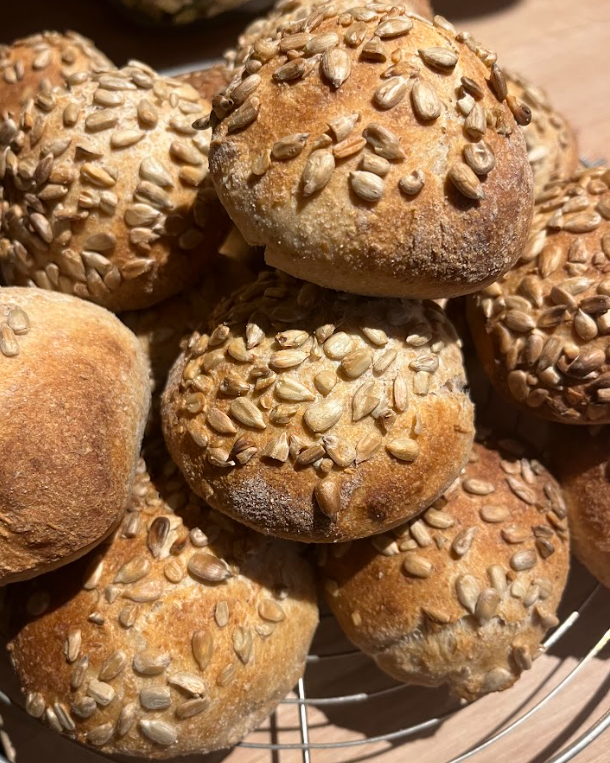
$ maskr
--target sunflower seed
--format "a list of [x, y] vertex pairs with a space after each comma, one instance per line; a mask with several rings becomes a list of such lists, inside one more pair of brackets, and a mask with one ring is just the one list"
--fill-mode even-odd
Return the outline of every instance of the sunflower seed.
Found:
[[412, 103], [415, 114], [418, 118], [424, 121], [431, 121], [436, 119], [441, 115], [442, 105], [436, 90], [431, 84], [418, 78], [413, 84], [411, 92]]
[[438, 509], [430, 508], [425, 513], [423, 517], [427, 524], [437, 529], [447, 529], [451, 527], [455, 524], [454, 518], [448, 513]]
[[410, 175], [401, 177], [398, 184], [400, 190], [405, 194], [409, 196], [417, 195], [421, 190], [425, 183], [425, 175], [423, 171], [419, 170], [414, 170]]
[[339, 159], [343, 159], [353, 155], [361, 151], [366, 144], [365, 139], [356, 135], [352, 135], [334, 146], [332, 150], [333, 156]]
[[382, 443], [382, 436], [376, 432], [369, 432], [360, 439], [356, 445], [356, 457], [355, 462], [358, 464], [368, 460], [377, 452]]
[[386, 444], [386, 447], [389, 453], [399, 460], [411, 462], [415, 460], [419, 454], [420, 448], [416, 441], [408, 438], [401, 438], [392, 441]]
[[521, 126], [526, 126], [530, 124], [532, 117], [532, 112], [529, 106], [524, 103], [514, 96], [508, 94], [506, 101], [517, 123]]
[[405, 155], [400, 146], [398, 137], [393, 133], [377, 123], [370, 123], [363, 132], [363, 136], [368, 143], [372, 146], [376, 154], [391, 161], [403, 160]]
[[142, 675], [148, 676], [157, 675], [163, 673], [169, 665], [171, 660], [170, 656], [156, 649], [151, 648], [147, 648], [134, 655], [133, 662], [133, 667], [136, 672]]
[[120, 650], [114, 652], [105, 660], [100, 669], [98, 677], [100, 681], [109, 681], [117, 677], [125, 667], [127, 660], [126, 654]]
[[502, 596], [507, 591], [507, 584], [506, 573], [500, 565], [492, 565], [487, 568], [488, 577], [493, 588]]
[[511, 556], [510, 563], [513, 570], [517, 571], [521, 571], [533, 568], [536, 564], [537, 560], [536, 552], [529, 549], [525, 549], [516, 552]]
[[145, 557], [141, 556], [137, 556], [123, 565], [119, 570], [116, 575], [113, 582], [116, 583], [130, 584], [142, 579], [149, 573], [151, 566], [150, 561]]
[[387, 54], [384, 46], [381, 42], [379, 38], [375, 37], [364, 45], [361, 51], [361, 58], [368, 61], [377, 62], [385, 62], [387, 59]]
[[470, 549], [478, 531], [478, 527], [469, 527], [471, 528], [466, 528], [457, 534], [454, 539], [451, 546], [452, 551], [459, 557], [463, 557]]
[[239, 626], [233, 631], [232, 636], [233, 647], [236, 654], [240, 661], [245, 665], [249, 663], [252, 657], [253, 647], [252, 630]]
[[509, 516], [509, 512], [506, 507], [502, 506], [488, 505], [490, 506], [483, 506], [480, 510], [480, 516], [485, 522], [492, 523], [500, 523], [506, 520]]
[[344, 469], [356, 460], [356, 449], [347, 441], [331, 435], [326, 435], [323, 439], [324, 446], [327, 453], [336, 465]]
[[495, 489], [492, 483], [476, 478], [467, 478], [462, 481], [462, 487], [465, 492], [475, 495], [483, 496], [495, 492]]
[[475, 577], [469, 574], [465, 574], [458, 577], [455, 584], [456, 592], [458, 600], [462, 605], [470, 614], [474, 614], [480, 594], [480, 587]]
[[378, 87], [373, 96], [373, 101], [379, 108], [386, 109], [390, 109], [400, 103], [406, 94], [407, 88], [407, 81], [402, 77], [392, 77]]
[[332, 86], [337, 89], [342, 85], [349, 76], [351, 68], [351, 61], [347, 52], [340, 48], [331, 48], [323, 53], [321, 64], [322, 71], [325, 77]]
[[449, 71], [454, 68], [458, 60], [457, 54], [449, 48], [439, 47], [430, 47], [432, 48], [420, 49], [418, 51], [423, 61], [430, 66], [445, 71]]
[[309, 156], [302, 174], [303, 188], [303, 195], [307, 197], [325, 187], [329, 181], [335, 168], [335, 160], [333, 154], [329, 151], [320, 149], [312, 152]]
[[250, 96], [246, 101], [233, 112], [226, 120], [227, 130], [229, 134], [248, 126], [257, 119], [260, 108], [260, 99], [255, 96]]
[[341, 510], [341, 495], [339, 483], [334, 480], [327, 478], [317, 483], [314, 492], [317, 503], [321, 511], [329, 518], [335, 519]]
[[302, 58], [298, 58], [292, 60], [281, 66], [273, 73], [272, 78], [278, 82], [286, 82], [295, 80], [303, 76], [305, 72], [306, 66], [305, 60]]
[[354, 341], [349, 335], [344, 332], [336, 332], [325, 341], [323, 347], [325, 354], [330, 358], [334, 360], [341, 360], [353, 350], [355, 345]]
[[289, 349], [287, 350], [281, 350], [273, 353], [269, 363], [274, 367], [280, 370], [295, 367], [299, 365], [308, 358], [308, 353], [298, 350]]
[[475, 103], [475, 104], [465, 120], [464, 127], [469, 136], [477, 140], [483, 137], [486, 131], [487, 123], [485, 113], [483, 107], [480, 103]]
[[87, 694], [95, 700], [98, 705], [106, 707], [115, 698], [115, 690], [108, 684], [92, 678], [89, 682], [87, 689]]
[[425, 579], [429, 577], [432, 571], [432, 563], [424, 557], [413, 553], [408, 553], [403, 562], [403, 568], [407, 574], [413, 577]]
[[153, 711], [166, 709], [171, 706], [171, 699], [169, 687], [165, 686], [146, 686], [141, 689], [139, 693], [139, 698], [141, 706], [147, 710]]
[[230, 414], [240, 423], [245, 426], [251, 427], [262, 430], [266, 428], [266, 423], [261, 412], [252, 401], [246, 398], [239, 397], [231, 402], [229, 409]]
[[495, 588], [487, 588], [480, 593], [477, 599], [474, 614], [480, 624], [487, 622], [495, 616], [500, 602], [500, 596], [498, 592]]
[[232, 574], [225, 562], [208, 553], [199, 552], [192, 555], [189, 560], [187, 566], [190, 573], [197, 578], [206, 582], [215, 583], [221, 582], [231, 577]]
[[300, 133], [286, 136], [275, 142], [271, 151], [271, 158], [277, 161], [283, 161], [292, 159], [299, 155], [303, 149], [309, 135], [308, 133]]
[[261, 618], [270, 622], [277, 623], [282, 621], [285, 619], [286, 615], [280, 604], [271, 599], [263, 599], [259, 604], [258, 609], [258, 613]]
[[279, 379], [275, 386], [275, 393], [282, 399], [294, 402], [298, 402], [311, 401], [315, 400], [315, 395], [304, 385], [299, 382], [296, 378], [286, 375]]
[[327, 50], [334, 47], [339, 44], [339, 35], [335, 32], [328, 32], [314, 36], [308, 41], [304, 48], [305, 55], [314, 55], [323, 53]]
[[475, 144], [467, 144], [464, 148], [464, 159], [466, 163], [475, 174], [479, 175], [483, 175], [487, 174], [493, 170], [495, 166], [495, 156], [490, 146], [485, 141], [481, 141]]
[[167, 722], [158, 720], [139, 720], [139, 727], [142, 733], [151, 741], [162, 746], [170, 746], [176, 742], [178, 738], [178, 731], [175, 726]]
[[468, 198], [475, 200], [483, 200], [485, 196], [482, 186], [478, 178], [468, 165], [461, 163], [456, 163], [450, 169], [448, 175], [449, 178], [458, 191]]
[[351, 379], [359, 378], [371, 365], [373, 360], [373, 355], [370, 349], [366, 348], [350, 351], [343, 359], [340, 366], [342, 371]]
[[348, 116], [340, 117], [329, 122], [329, 127], [334, 136], [335, 142], [340, 142], [347, 138], [351, 133], [354, 127], [361, 117], [356, 113]]
[[204, 671], [210, 663], [214, 650], [214, 644], [212, 634], [208, 631], [198, 630], [193, 633], [191, 642], [193, 655], [201, 670]]
[[504, 101], [508, 94], [508, 89], [506, 79], [504, 73], [496, 63], [494, 63], [491, 68], [490, 83], [499, 101]]
[[337, 423], [341, 417], [343, 412], [343, 405], [342, 401], [335, 399], [327, 399], [308, 408], [304, 415], [304, 421], [313, 433], [325, 432]]
[[82, 640], [82, 635], [80, 629], [69, 633], [64, 644], [64, 654], [68, 663], [72, 663], [77, 660], [80, 652]]
[[393, 17], [382, 22], [375, 28], [375, 35], [381, 39], [392, 39], [407, 34], [413, 27], [413, 22], [408, 17]]

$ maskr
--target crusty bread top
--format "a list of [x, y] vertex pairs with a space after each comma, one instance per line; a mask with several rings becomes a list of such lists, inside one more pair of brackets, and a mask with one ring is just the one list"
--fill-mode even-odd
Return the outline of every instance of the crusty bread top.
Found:
[[237, 291], [211, 315], [210, 333], [193, 335], [169, 378], [164, 398], [164, 428], [170, 450], [192, 487], [216, 507], [262, 531], [305, 540], [327, 541], [357, 537], [377, 532], [421, 511], [450, 484], [467, 458], [473, 433], [473, 410], [467, 395], [459, 343], [443, 311], [435, 303], [368, 299], [321, 289], [275, 271], [262, 271], [257, 281]]
[[[469, 462], [450, 490], [420, 517], [386, 534], [353, 543], [319, 549], [326, 598], [348, 636], [363, 650], [375, 656], [404, 653], [406, 664], [412, 663], [411, 681], [435, 686], [447, 680], [458, 693], [471, 699], [481, 692], [498, 690], [511, 684], [535, 655], [544, 630], [557, 624], [555, 612], [564, 587], [569, 565], [568, 533], [565, 504], [557, 483], [540, 462], [523, 457], [524, 449], [517, 441], [504, 440], [498, 449], [475, 443]], [[472, 653], [471, 670], [460, 671], [460, 667]], [[482, 665], [487, 665], [491, 675], [476, 674]], [[483, 637], [483, 628], [491, 628], [491, 638]], [[416, 655], [411, 661], [405, 656], [411, 651]], [[494, 648], [493, 631], [498, 635]], [[489, 659], [482, 652], [490, 650]]]
[[[225, 52], [225, 59], [229, 68], [233, 70], [242, 64], [248, 53], [248, 46], [260, 38], [270, 38], [274, 39], [283, 32], [304, 19], [314, 11], [321, 10], [328, 15], [345, 12], [355, 6], [353, 0], [335, 0], [331, 3], [327, 0], [278, 0], [265, 16], [256, 19], [247, 26], [238, 39], [237, 50], [231, 49]], [[433, 11], [429, 0], [401, 0], [391, 5], [396, 6], [402, 6], [407, 10], [428, 18], [433, 18]]]
[[529, 241], [518, 265], [497, 282], [470, 299], [471, 326], [483, 363], [493, 380], [506, 394], [538, 415], [571, 424], [610, 423], [610, 169], [598, 168], [578, 171], [571, 180], [550, 184], [538, 198]]
[[[79, 72], [113, 68], [113, 63], [86, 38], [76, 32], [68, 31], [64, 34], [53, 31], [46, 31], [21, 39], [15, 40], [11, 45], [0, 45], [0, 98], [1, 112], [10, 114], [14, 119], [18, 119], [21, 109], [29, 100], [39, 98], [44, 99], [49, 97], [50, 90], [57, 85], [64, 86], [71, 75]], [[5, 145], [6, 133], [0, 133], [0, 145]]]
[[214, 99], [214, 135], [210, 152], [210, 166], [215, 186], [226, 209], [249, 243], [265, 245], [267, 263], [322, 286], [376, 296], [439, 297], [471, 292], [494, 280], [516, 261], [524, 244], [533, 208], [532, 178], [523, 137], [510, 110], [524, 124], [530, 109], [506, 94], [505, 81], [494, 54], [438, 17], [435, 24], [398, 8], [386, 12], [362, 7], [327, 18], [323, 8], [285, 30], [277, 40], [260, 39], [248, 48], [248, 56], [224, 95]]
[[56, 729], [107, 754], [121, 753], [156, 759], [232, 746], [266, 717], [300, 677], [318, 616], [312, 571], [299, 546], [258, 535], [212, 511], [188, 491], [174, 464], [166, 460], [152, 466], [152, 479], [141, 460], [129, 512], [113, 540], [75, 565], [13, 589], [7, 605], [12, 622], [9, 649], [26, 698], [26, 710]]
[[147, 363], [134, 335], [107, 310], [67, 295], [48, 293], [38, 289], [4, 288], [0, 290], [0, 497], [0, 536], [3, 542], [0, 557], [0, 584], [39, 574], [85, 553], [107, 535], [122, 515], [128, 501], [150, 400]]
[[605, 585], [610, 588], [610, 427], [571, 428], [555, 426], [549, 441], [553, 465], [564, 493], [567, 506], [574, 552], [580, 561]]
[[81, 73], [71, 79], [71, 88], [50, 93], [44, 103], [34, 102], [17, 123], [8, 119], [0, 129], [12, 134], [11, 148], [2, 169], [4, 197], [9, 206], [3, 217], [3, 237], [0, 260], [7, 284], [35, 285], [93, 300], [115, 311], [145, 308], [192, 285], [205, 271], [228, 227], [208, 174], [209, 132], [196, 132], [190, 124], [210, 107], [190, 85], [158, 75], [145, 65], [136, 62], [119, 70]]
[[532, 119], [530, 124], [522, 128], [528, 151], [528, 159], [532, 167], [534, 178], [534, 189], [536, 194], [540, 193], [549, 182], [568, 179], [579, 167], [579, 159], [575, 133], [566, 119], [553, 108], [545, 91], [517, 73], [506, 72], [508, 92], [519, 99], [531, 109]]

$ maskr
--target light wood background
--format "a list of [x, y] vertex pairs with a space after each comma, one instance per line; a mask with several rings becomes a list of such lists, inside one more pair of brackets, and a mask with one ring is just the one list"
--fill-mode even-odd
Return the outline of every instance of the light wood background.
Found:
[[[570, 119], [578, 132], [582, 155], [594, 158], [610, 155], [610, 81], [607, 57], [610, 44], [610, 0], [436, 0], [436, 9], [499, 53], [500, 61], [548, 89], [554, 104]], [[576, 623], [512, 690], [475, 703], [434, 727], [403, 740], [332, 750], [313, 750], [311, 763], [446, 763], [518, 718], [562, 681], [610, 627], [610, 591], [599, 592]], [[89, 36], [118, 64], [137, 57], [159, 68], [184, 66], [219, 55], [248, 20], [244, 13], [215, 23], [211, 27], [171, 33], [133, 27], [102, 0], [2, 0], [1, 42], [45, 28], [72, 28]], [[476, 763], [545, 763], [610, 708], [610, 648], [584, 664], [579, 673], [546, 706], [498, 743], [471, 759]], [[317, 744], [356, 740], [396, 730], [449, 712], [458, 705], [441, 690], [424, 690], [405, 687], [379, 698], [334, 706], [308, 706], [311, 740]], [[94, 763], [100, 759], [34, 724], [18, 709], [3, 710], [5, 726], [16, 746], [19, 763]], [[359, 655], [310, 664], [306, 675], [307, 693], [314, 697], [375, 691], [394, 685]], [[237, 748], [227, 753], [188, 759], [193, 763], [301, 763], [301, 752]], [[299, 742], [297, 704], [285, 705], [249, 741]], [[579, 566], [575, 565], [563, 607], [564, 617], [577, 609], [596, 585]], [[316, 644], [318, 652], [349, 649], [329, 617], [324, 620]], [[609, 732], [580, 754], [577, 763], [609, 763]], [[8, 680], [6, 670], [0, 670], [0, 687]]]

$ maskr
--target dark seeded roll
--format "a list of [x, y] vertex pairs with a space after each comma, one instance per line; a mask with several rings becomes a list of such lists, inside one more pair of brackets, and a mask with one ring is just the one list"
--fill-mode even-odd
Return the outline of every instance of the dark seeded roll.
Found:
[[553, 183], [539, 196], [529, 241], [518, 265], [496, 283], [469, 299], [468, 314], [471, 331], [481, 362], [494, 386], [512, 401], [541, 417], [569, 424], [610, 423], [610, 169], [597, 168], [578, 172], [570, 181]]
[[256, 282], [238, 291], [212, 314], [209, 333], [194, 333], [170, 375], [162, 401], [163, 428], [170, 451], [192, 488], [218, 509], [260, 531], [303, 541], [326, 542], [359, 537], [382, 531], [422, 511], [451, 484], [467, 458], [473, 434], [473, 409], [467, 394], [459, 342], [442, 309], [432, 302], [368, 299], [324, 290], [274, 271], [263, 271]]
[[266, 263], [324, 287], [373, 296], [440, 298], [469, 293], [489, 284], [515, 263], [525, 244], [532, 213], [533, 183], [524, 140], [517, 124], [529, 122], [530, 108], [508, 95], [505, 79], [494, 54], [438, 16], [433, 23], [399, 6], [377, 5], [342, 10], [332, 15], [323, 8], [281, 31], [275, 40], [262, 37], [251, 45], [229, 88], [214, 101], [210, 170], [221, 201], [249, 244], [265, 246]]
[[321, 571], [327, 602], [348, 637], [386, 672], [398, 680], [425, 686], [447, 685], [452, 692], [468, 700], [509, 688], [540, 653], [540, 644], [547, 629], [559, 623], [555, 613], [565, 585], [569, 564], [568, 534], [565, 505], [556, 482], [539, 462], [513, 456], [511, 441], [503, 443], [510, 451], [475, 444], [469, 463], [451, 489], [416, 520], [397, 528], [394, 532], [355, 543], [321, 549]]
[[104, 754], [123, 754], [152, 759], [204, 753], [236, 744], [269, 714], [300, 678], [318, 617], [313, 573], [299, 546], [259, 535], [212, 511], [188, 491], [175, 466], [169, 460], [150, 476], [141, 461], [131, 503], [123, 525], [112, 540], [75, 565], [11, 590], [6, 604], [11, 621], [9, 652], [24, 693], [26, 711], [59, 732]]

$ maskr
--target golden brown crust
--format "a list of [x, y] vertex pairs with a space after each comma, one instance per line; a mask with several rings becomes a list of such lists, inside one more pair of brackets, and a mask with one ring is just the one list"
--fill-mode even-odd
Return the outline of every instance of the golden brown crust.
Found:
[[518, 265], [496, 283], [469, 299], [468, 318], [480, 360], [492, 382], [506, 397], [540, 417], [571, 424], [610, 423], [610, 169], [579, 170], [570, 181], [551, 183], [538, 199], [529, 241]]
[[216, 95], [228, 85], [232, 77], [225, 64], [215, 64], [202, 69], [191, 71], [177, 76], [176, 79], [185, 82], [196, 90], [200, 95], [204, 99], [211, 102], [214, 96]]
[[508, 92], [518, 98], [530, 108], [532, 113], [531, 123], [523, 128], [528, 154], [528, 159], [532, 167], [534, 178], [534, 191], [537, 196], [548, 183], [569, 178], [579, 168], [579, 157], [575, 132], [568, 121], [552, 107], [545, 92], [520, 75], [513, 72], [507, 73]]
[[30, 100], [42, 94], [43, 99], [54, 86], [64, 86], [71, 76], [80, 72], [114, 68], [112, 62], [86, 38], [70, 30], [63, 34], [53, 31], [45, 31], [0, 47], [0, 101], [2, 113], [10, 114], [13, 118], [17, 119], [23, 106]]
[[147, 363], [135, 337], [111, 313], [72, 297], [30, 289], [4, 288], [0, 290], [0, 533], [2, 544], [0, 559], [0, 585], [40, 574], [84, 554], [106, 536], [119, 521], [128, 503], [150, 400]]
[[327, 602], [348, 637], [396, 679], [429, 687], [447, 683], [452, 692], [471, 701], [488, 692], [502, 690], [512, 685], [537, 655], [544, 632], [558, 622], [555, 614], [570, 566], [565, 508], [559, 487], [541, 464], [475, 443], [469, 463], [450, 491], [418, 519], [389, 534], [322, 550], [321, 563]]
[[[498, 98], [489, 83], [492, 79], [502, 96], [502, 73], [494, 64], [495, 56], [465, 34], [457, 35], [449, 23], [437, 18], [436, 25], [411, 15], [385, 15], [363, 8], [323, 20], [323, 11], [315, 12], [299, 26], [311, 31], [284, 30], [279, 40], [258, 40], [224, 96], [215, 99], [213, 116], [214, 134], [210, 152], [210, 168], [220, 199], [244, 236], [253, 245], [266, 245], [266, 263], [325, 287], [374, 296], [439, 297], [469, 293], [493, 281], [515, 263], [527, 238], [533, 201], [531, 170], [527, 162], [525, 143], [508, 106]], [[522, 104], [508, 100], [522, 123], [528, 117]]]
[[209, 334], [194, 334], [170, 375], [162, 403], [163, 425], [169, 449], [193, 490], [207, 499], [214, 507], [263, 532], [306, 541], [327, 542], [377, 533], [419, 512], [448, 487], [467, 458], [473, 433], [473, 409], [466, 392], [459, 342], [438, 305], [394, 300], [379, 301], [327, 291], [274, 271], [262, 271], [257, 282], [238, 291], [212, 315]]
[[574, 429], [556, 426], [549, 440], [554, 469], [561, 484], [567, 505], [573, 551], [581, 563], [606, 587], [610, 587], [610, 433], [607, 428]]
[[210, 108], [189, 85], [160, 76], [142, 64], [134, 63], [120, 70], [84, 74], [70, 90], [53, 92], [44, 108], [33, 104], [17, 124], [6, 120], [2, 128], [13, 132], [12, 148], [0, 170], [7, 209], [3, 217], [3, 239], [0, 243], [0, 264], [7, 282], [14, 285], [35, 285], [96, 301], [114, 311], [145, 308], [191, 286], [205, 273], [229, 226], [209, 178], [207, 156], [210, 132], [195, 132], [190, 125]]
[[129, 513], [116, 537], [95, 553], [67, 569], [13, 589], [7, 603], [12, 622], [11, 656], [26, 699], [26, 710], [61, 732], [106, 754], [121, 753], [150, 759], [205, 752], [233, 745], [264, 719], [301, 676], [318, 615], [312, 571], [299, 546], [261, 536], [210, 510], [188, 491], [175, 466], [168, 460], [151, 481], [141, 461]]

